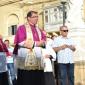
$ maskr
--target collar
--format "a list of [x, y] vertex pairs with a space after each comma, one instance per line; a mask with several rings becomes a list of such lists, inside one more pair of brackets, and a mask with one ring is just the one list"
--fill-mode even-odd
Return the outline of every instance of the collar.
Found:
[[64, 39], [68, 39], [68, 37], [64, 37], [61, 35], [60, 37]]

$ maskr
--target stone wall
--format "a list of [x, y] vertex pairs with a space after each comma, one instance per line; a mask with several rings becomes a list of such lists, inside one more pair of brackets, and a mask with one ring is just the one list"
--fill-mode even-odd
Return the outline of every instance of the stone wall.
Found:
[[75, 77], [75, 85], [85, 85], [85, 61], [79, 61], [75, 63], [75, 75], [74, 73]]

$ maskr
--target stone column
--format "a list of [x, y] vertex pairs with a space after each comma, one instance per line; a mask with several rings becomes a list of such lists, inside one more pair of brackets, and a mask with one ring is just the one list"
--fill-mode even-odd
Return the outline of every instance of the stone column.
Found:
[[[83, 9], [82, 11], [83, 7], [83, 4], [84, 0], [69, 0], [71, 1], [69, 11], [68, 9], [67, 20], [66, 24], [70, 29], [69, 36], [73, 38], [75, 42], [76, 50], [76, 52], [74, 54], [74, 58], [75, 62], [79, 62], [78, 65], [79, 63], [78, 70], [75, 65], [75, 85], [80, 84], [78, 85], [82, 84], [80, 85], [85, 85], [84, 78], [85, 80], [85, 77], [83, 76], [85, 72], [85, 68], [84, 70], [85, 64], [83, 64], [85, 61], [85, 23], [82, 18], [83, 18], [82, 15]], [[82, 65], [82, 70], [81, 68]]]
[[72, 28], [85, 28], [85, 24], [82, 18], [83, 18], [82, 15], [83, 17], [82, 13], [83, 15], [82, 11], [83, 13], [82, 8], [83, 10], [83, 4], [84, 0], [70, 0], [71, 3], [69, 3], [70, 7], [69, 5], [70, 8], [68, 9], [67, 16], [66, 24]]
[[82, 12], [83, 4], [84, 0], [69, 0], [71, 1], [69, 10], [68, 10], [67, 14], [67, 18], [66, 22], [67, 20], [66, 24], [69, 28], [70, 29], [69, 36], [71, 36], [74, 40], [76, 44], [77, 50], [76, 51], [75, 60], [79, 60], [77, 61], [81, 60], [85, 60], [85, 55], [84, 57], [85, 53], [85, 49], [84, 51], [85, 47], [85, 40], [84, 42], [85, 36], [85, 23], [82, 18]]

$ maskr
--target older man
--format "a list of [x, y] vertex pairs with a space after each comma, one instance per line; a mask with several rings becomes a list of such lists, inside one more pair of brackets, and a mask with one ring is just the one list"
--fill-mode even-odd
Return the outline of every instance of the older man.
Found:
[[69, 84], [68, 85], [74, 85], [74, 66], [73, 53], [75, 50], [75, 46], [73, 40], [66, 35], [68, 35], [68, 31], [69, 31], [67, 26], [61, 26], [60, 29], [60, 36], [54, 39], [54, 43], [53, 48], [55, 51], [56, 53], [57, 51], [58, 65], [60, 74], [59, 79], [60, 77], [60, 85], [67, 85], [67, 78], [68, 78], [68, 82]]

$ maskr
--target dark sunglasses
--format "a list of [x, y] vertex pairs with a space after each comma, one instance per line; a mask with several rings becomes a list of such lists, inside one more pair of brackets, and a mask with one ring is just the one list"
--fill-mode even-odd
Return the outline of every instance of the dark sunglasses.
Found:
[[67, 32], [68, 32], [68, 30], [62, 30], [60, 31]]

